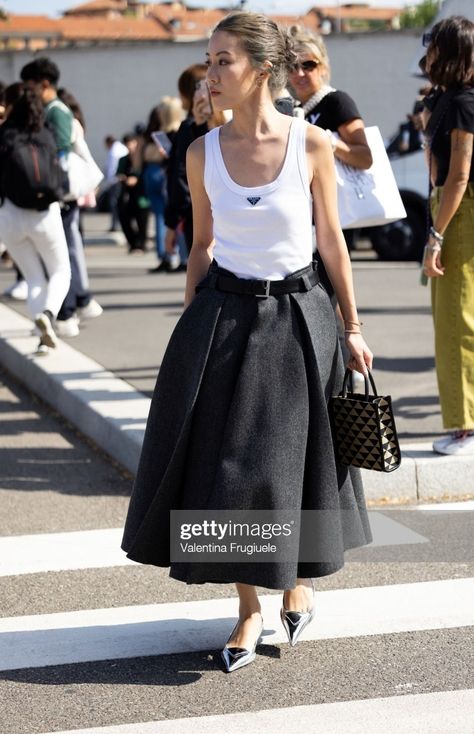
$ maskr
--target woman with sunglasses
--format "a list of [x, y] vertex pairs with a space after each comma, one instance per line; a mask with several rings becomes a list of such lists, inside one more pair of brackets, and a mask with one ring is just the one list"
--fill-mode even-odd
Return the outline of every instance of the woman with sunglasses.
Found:
[[443, 425], [451, 433], [433, 442], [433, 451], [444, 454], [474, 455], [474, 173], [473, 150], [474, 126], [474, 23], [462, 16], [454, 16], [437, 23], [423, 39], [427, 47], [425, 67], [427, 75], [434, 86], [434, 91], [425, 101], [427, 116], [426, 136], [428, 141], [432, 189], [431, 200], [432, 225], [424, 253], [423, 268], [426, 275], [430, 277], [435, 336], [435, 358]]
[[[335, 171], [331, 147], [324, 133], [303, 121], [277, 112], [271, 94], [283, 87], [294, 56], [288, 35], [266, 16], [239, 11], [222, 18], [210, 38], [207, 51], [207, 81], [216, 111], [233, 110], [233, 120], [195, 140], [188, 149], [187, 166], [193, 209], [193, 242], [188, 264], [184, 312], [176, 326], [159, 371], [122, 545], [131, 559], [170, 568], [170, 577], [190, 584], [235, 582], [239, 599], [238, 620], [221, 654], [228, 673], [252, 662], [263, 625], [257, 586], [283, 590], [279, 615], [291, 647], [316, 614], [312, 578], [332, 574], [344, 565], [344, 550], [370, 543], [371, 535], [359, 471], [339, 463], [334, 453], [327, 403], [329, 396], [339, 392], [344, 372], [333, 310], [312, 263], [312, 214], [316, 220], [321, 252], [336, 289], [346, 324], [346, 340], [351, 356], [348, 367], [364, 372], [372, 366], [372, 354], [362, 337], [355, 302], [350, 261], [337, 216]], [[227, 525], [239, 512], [258, 529], [263, 518], [277, 524], [279, 555], [225, 558], [204, 556], [172, 558], [176, 544], [170, 549], [170, 532], [183, 537], [175, 517], [170, 529], [170, 509], [185, 510], [188, 524], [191, 511], [205, 512], [205, 522], [212, 522], [220, 509]], [[290, 520], [282, 535], [297, 540], [293, 549], [283, 548], [280, 532]], [[300, 529], [306, 520], [306, 551]], [[206, 542], [217, 537], [203, 529]]]
[[[330, 71], [329, 57], [323, 39], [305, 28], [292, 26], [290, 32], [297, 56], [297, 60], [289, 74], [289, 84], [295, 96], [300, 101], [306, 121], [324, 129], [330, 138], [334, 156], [343, 162], [360, 169], [368, 169], [372, 163], [371, 152], [366, 139], [363, 122], [355, 102], [347, 93], [333, 88], [329, 85]], [[332, 285], [320, 265], [320, 273], [324, 284], [330, 295], [334, 293]], [[352, 249], [354, 230], [345, 230], [344, 234], [348, 248]]]

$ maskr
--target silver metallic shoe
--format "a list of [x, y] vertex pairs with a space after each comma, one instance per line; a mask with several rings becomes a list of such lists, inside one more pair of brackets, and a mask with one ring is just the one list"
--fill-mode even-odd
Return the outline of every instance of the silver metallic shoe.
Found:
[[[221, 652], [221, 656], [225, 664], [226, 672], [232, 672], [252, 662], [256, 656], [256, 647], [261, 642], [263, 627], [263, 619], [262, 617], [261, 627], [258, 635], [253, 647], [249, 650], [245, 648], [237, 647], [227, 647], [225, 646]], [[229, 641], [231, 639], [239, 623], [239, 620], [234, 627], [228, 639]]]
[[311, 581], [313, 600], [313, 604], [311, 610], [307, 612], [287, 611], [282, 604], [280, 615], [283, 626], [287, 634], [290, 646], [294, 646], [303, 630], [312, 620], [315, 614], [315, 590], [313, 580], [311, 577]]

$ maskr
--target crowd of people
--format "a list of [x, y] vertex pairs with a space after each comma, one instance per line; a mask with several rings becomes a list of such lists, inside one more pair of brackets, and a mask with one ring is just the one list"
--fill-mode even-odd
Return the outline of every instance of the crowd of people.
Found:
[[[44, 354], [57, 343], [57, 336], [73, 337], [79, 334], [79, 321], [100, 316], [102, 309], [90, 292], [80, 218], [81, 207], [95, 207], [96, 186], [74, 197], [72, 182], [78, 150], [87, 137], [87, 125], [79, 103], [70, 91], [59, 87], [60, 71], [54, 62], [42, 56], [23, 66], [18, 82], [0, 88], [0, 170], [1, 174], [0, 241], [14, 262], [16, 281], [6, 292], [13, 297], [28, 299], [28, 308], [40, 336], [38, 354]], [[436, 450], [455, 452], [460, 445], [466, 451], [473, 441], [472, 380], [459, 377], [470, 372], [471, 351], [463, 346], [472, 338], [470, 288], [463, 281], [471, 277], [468, 265], [455, 259], [445, 272], [454, 223], [460, 227], [456, 240], [468, 240], [469, 218], [472, 214], [472, 166], [467, 149], [472, 131], [472, 64], [469, 56], [470, 22], [458, 17], [443, 28], [441, 52], [430, 36], [427, 57], [420, 63], [430, 83], [421, 89], [413, 113], [395, 141], [399, 152], [427, 145], [431, 152], [428, 162], [433, 186], [432, 201], [433, 225], [422, 266], [432, 282], [436, 345], [436, 360], [444, 423], [455, 432], [435, 445]], [[193, 142], [232, 119], [232, 110], [218, 106], [209, 86], [208, 63], [195, 63], [180, 73], [176, 96], [165, 96], [150, 110], [146, 124], [138, 124], [119, 141], [113, 134], [106, 135], [107, 160], [99, 192], [106, 198], [111, 215], [110, 231], [122, 229], [131, 255], [143, 253], [147, 247], [150, 217], [154, 217], [156, 264], [149, 273], [169, 273], [186, 271], [193, 241], [193, 212], [186, 163], [187, 150]], [[368, 169], [373, 161], [359, 109], [349, 94], [330, 86], [330, 62], [323, 38], [296, 25], [287, 31], [296, 57], [281, 85], [271, 88], [272, 103], [277, 110], [325, 130], [335, 159], [355, 168]], [[349, 358], [338, 300], [319, 247], [314, 253], [320, 278], [338, 316], [339, 338], [347, 362]], [[457, 146], [453, 151], [447, 142], [452, 130], [460, 131]], [[34, 181], [39, 161], [46, 171], [46, 181]], [[343, 235], [350, 250], [354, 230], [346, 230]], [[456, 341], [448, 357], [446, 346], [447, 335]], [[32, 141], [37, 160], [27, 160]], [[452, 315], [453, 324], [446, 329], [446, 312]], [[448, 228], [441, 261], [442, 237]], [[453, 382], [460, 386], [454, 401]], [[443, 65], [451, 53], [448, 70]]]

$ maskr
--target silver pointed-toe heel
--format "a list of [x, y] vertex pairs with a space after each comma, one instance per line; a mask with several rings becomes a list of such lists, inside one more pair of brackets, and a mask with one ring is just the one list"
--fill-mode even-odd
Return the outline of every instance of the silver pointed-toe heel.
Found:
[[315, 614], [315, 591], [313, 579], [311, 579], [313, 602], [311, 610], [307, 612], [289, 611], [285, 609], [283, 603], [280, 611], [280, 615], [283, 626], [287, 634], [290, 645], [294, 647], [304, 629], [312, 620]]
[[[255, 642], [250, 650], [245, 648], [237, 647], [224, 647], [221, 652], [221, 655], [227, 672], [232, 672], [252, 662], [256, 656], [256, 647], [262, 641], [263, 621], [262, 617], [261, 627]], [[238, 621], [232, 631], [228, 639], [228, 642], [232, 637], [235, 630], [239, 623]]]

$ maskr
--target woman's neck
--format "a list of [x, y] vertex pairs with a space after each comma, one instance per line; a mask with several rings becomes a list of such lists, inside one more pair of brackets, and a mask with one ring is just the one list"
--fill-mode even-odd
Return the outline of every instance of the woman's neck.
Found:
[[256, 140], [276, 129], [282, 115], [276, 109], [270, 96], [256, 100], [249, 100], [237, 108], [233, 108], [233, 116], [231, 121], [227, 125], [228, 132], [233, 136], [252, 140]]

